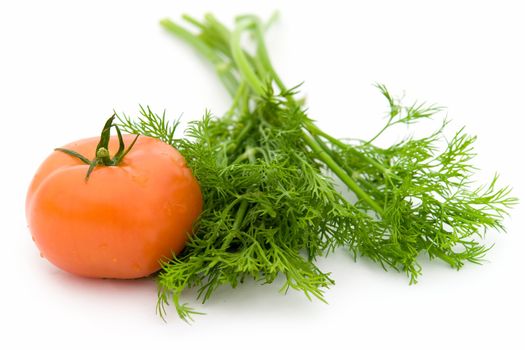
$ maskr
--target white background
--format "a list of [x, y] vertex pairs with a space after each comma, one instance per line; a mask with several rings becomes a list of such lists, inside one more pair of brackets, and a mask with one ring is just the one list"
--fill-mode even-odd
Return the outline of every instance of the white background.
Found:
[[[326, 295], [329, 305], [308, 301], [298, 293], [279, 294], [277, 285], [258, 287], [250, 283], [237, 289], [223, 288], [199, 310], [207, 313], [190, 326], [179, 321], [172, 309], [166, 324], [155, 314], [156, 288], [153, 280], [119, 281], [81, 279], [59, 271], [39, 256], [24, 222], [24, 193], [37, 166], [55, 147], [79, 138], [95, 135], [113, 109], [135, 115], [139, 103], [187, 120], [199, 118], [207, 107], [219, 115], [228, 107], [229, 99], [210, 67], [194, 52], [162, 31], [157, 20], [167, 16], [177, 19], [184, 12], [200, 17], [209, 10], [229, 23], [234, 15], [251, 11], [264, 17], [279, 9], [282, 18], [268, 34], [269, 46], [276, 67], [288, 86], [303, 82], [310, 113], [322, 127], [338, 136], [367, 138], [382, 125], [386, 106], [372, 83], [384, 83], [396, 94], [445, 106], [455, 128], [466, 125], [469, 133], [478, 135], [480, 178], [485, 180], [495, 172], [501, 173], [502, 183], [512, 184], [515, 195], [523, 199], [525, 60], [524, 47], [525, 17], [518, 1], [324, 1], [320, 2], [264, 1], [0, 1], [0, 166], [1, 210], [0, 253], [2, 284], [0, 303], [0, 348], [76, 349], [223, 348], [278, 349], [282, 348], [423, 349], [523, 349], [525, 303], [524, 212], [520, 205], [506, 222], [508, 234], [488, 233], [486, 241], [496, 243], [483, 266], [468, 265], [459, 273], [438, 262], [424, 263], [424, 274], [418, 285], [410, 286], [404, 274], [385, 272], [363, 259], [355, 263], [342, 251], [318, 263], [337, 283]], [[194, 302], [194, 292], [185, 293], [187, 302]]]

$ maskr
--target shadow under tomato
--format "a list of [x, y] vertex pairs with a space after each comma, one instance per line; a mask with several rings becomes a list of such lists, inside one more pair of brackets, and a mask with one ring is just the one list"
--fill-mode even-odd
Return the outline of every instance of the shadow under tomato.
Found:
[[92, 298], [114, 299], [116, 296], [122, 299], [137, 298], [142, 302], [146, 297], [151, 299], [151, 305], [155, 305], [157, 292], [156, 279], [155, 275], [136, 279], [121, 279], [99, 278], [92, 278], [77, 276], [61, 270], [56, 269], [49, 271], [50, 279], [54, 280], [54, 285], [61, 289], [68, 291], [68, 295], [74, 295]]

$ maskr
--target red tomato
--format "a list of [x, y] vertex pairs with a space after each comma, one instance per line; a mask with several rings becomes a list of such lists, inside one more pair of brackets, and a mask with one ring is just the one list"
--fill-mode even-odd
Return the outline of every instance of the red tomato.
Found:
[[[202, 210], [202, 197], [199, 185], [179, 152], [171, 146], [156, 139], [140, 136], [132, 148], [117, 166], [97, 165], [86, 180], [86, 176], [89, 166], [77, 158], [59, 151], [52, 153], [39, 168], [29, 188], [26, 203], [26, 212], [30, 230], [34, 240], [44, 257], [61, 269], [80, 276], [128, 279], [146, 276], [160, 269], [159, 261], [171, 257], [182, 250], [192, 230], [192, 226]], [[69, 144], [63, 148], [75, 151], [89, 159], [94, 159], [99, 138], [88, 138]], [[113, 136], [109, 141], [109, 150], [115, 150], [119, 145], [117, 137]], [[127, 146], [132, 143], [135, 135], [124, 135], [123, 140]]]

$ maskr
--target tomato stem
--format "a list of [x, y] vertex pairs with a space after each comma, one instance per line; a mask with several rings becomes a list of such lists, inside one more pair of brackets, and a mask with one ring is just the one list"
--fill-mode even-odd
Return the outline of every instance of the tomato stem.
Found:
[[100, 159], [104, 165], [112, 165], [112, 161], [110, 157], [110, 154], [108, 149], [104, 147], [100, 147], [96, 152], [96, 158]]
[[[95, 157], [92, 161], [75, 151], [63, 148], [56, 148], [56, 150], [67, 154], [78, 159], [89, 166], [85, 179], [87, 181], [95, 167], [100, 166], [118, 166], [125, 156], [132, 148], [135, 144], [139, 136], [138, 134], [130, 145], [126, 148], [124, 143], [122, 134], [118, 126], [113, 124], [116, 114], [114, 113], [106, 122], [101, 133], [100, 139], [95, 152]], [[111, 134], [111, 128], [115, 126], [119, 143], [119, 147], [113, 158], [110, 157], [109, 146], [109, 142]]]

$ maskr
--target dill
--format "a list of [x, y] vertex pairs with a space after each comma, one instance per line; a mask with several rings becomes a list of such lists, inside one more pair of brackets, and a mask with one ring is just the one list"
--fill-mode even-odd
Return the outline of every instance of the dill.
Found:
[[[229, 29], [208, 13], [202, 22], [188, 16], [182, 17], [198, 31], [192, 32], [169, 20], [160, 21], [163, 27], [192, 46], [215, 66], [218, 76], [232, 97], [232, 106], [220, 119], [208, 113], [202, 119], [191, 123], [183, 140], [173, 137], [177, 125], [143, 107], [139, 118], [120, 117], [121, 127], [129, 132], [155, 137], [171, 144], [183, 154], [203, 189], [204, 210], [195, 228], [195, 233], [182, 253], [163, 263], [158, 278], [158, 311], [163, 318], [166, 305], [172, 301], [181, 319], [188, 321], [198, 312], [180, 300], [183, 290], [198, 287], [198, 298], [204, 303], [220, 285], [236, 286], [248, 277], [263, 283], [272, 283], [280, 275], [284, 276], [283, 292], [291, 288], [304, 292], [308, 298], [323, 299], [323, 291], [334, 283], [329, 274], [319, 270], [315, 263], [317, 257], [331, 253], [336, 247], [346, 247], [355, 257], [364, 256], [384, 267], [406, 272], [411, 284], [415, 283], [422, 270], [418, 260], [424, 252], [431, 259], [437, 258], [458, 269], [466, 262], [480, 263], [488, 249], [480, 239], [488, 229], [504, 231], [502, 221], [517, 200], [510, 195], [510, 188], [497, 186], [497, 176], [487, 185], [479, 187], [472, 183], [475, 138], [460, 130], [447, 142], [444, 133], [448, 125], [447, 120], [434, 132], [422, 138], [409, 137], [385, 149], [373, 144], [387, 130], [398, 124], [413, 124], [433, 117], [441, 108], [424, 104], [403, 105], [382, 85], [376, 86], [386, 99], [390, 109], [385, 126], [370, 140], [342, 141], [320, 130], [308, 116], [297, 96], [298, 87], [287, 89], [272, 66], [264, 40], [265, 25], [255, 15], [237, 17], [234, 29]], [[337, 190], [336, 177], [357, 197], [351, 200]], [[241, 38], [251, 35], [256, 50], [253, 54], [241, 44]]]

